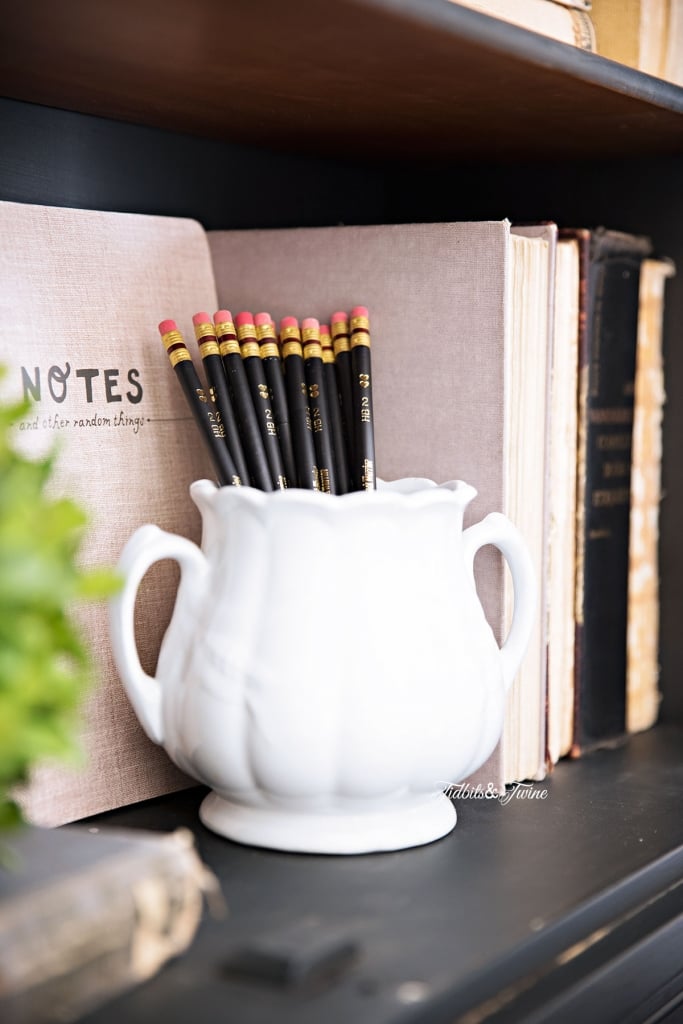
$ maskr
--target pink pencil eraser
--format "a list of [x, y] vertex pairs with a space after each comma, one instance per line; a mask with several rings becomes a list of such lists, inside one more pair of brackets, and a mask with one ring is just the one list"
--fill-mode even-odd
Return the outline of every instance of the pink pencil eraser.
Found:
[[311, 317], [303, 318], [302, 325], [302, 329], [308, 329], [310, 328], [319, 329], [319, 321], [315, 318]]
[[175, 321], [171, 319], [167, 319], [159, 323], [158, 328], [161, 335], [163, 335], [172, 331], [177, 330], [177, 325]]
[[363, 306], [355, 306], [351, 312], [351, 317], [363, 317], [368, 318], [369, 314], [367, 308]]
[[252, 313], [247, 311], [243, 311], [238, 313], [235, 319], [236, 326], [249, 325], [254, 325], [254, 319]]
[[199, 312], [193, 315], [192, 320], [194, 325], [211, 324], [212, 322], [207, 312]]
[[296, 317], [290, 316], [286, 316], [281, 319], [280, 324], [280, 328], [283, 329], [289, 327], [298, 327], [298, 321]]
[[228, 321], [232, 321], [232, 315], [230, 311], [226, 309], [222, 309], [217, 311], [214, 315], [214, 323], [222, 323]]
[[333, 323], [341, 321], [348, 321], [348, 313], [339, 311], [332, 314], [331, 318], [331, 322]]
[[272, 320], [269, 313], [265, 312], [261, 312], [256, 314], [254, 318], [254, 322], [256, 326], [270, 325], [272, 322]]
[[326, 324], [321, 324], [320, 327], [320, 334], [323, 335], [323, 334], [328, 335], [330, 334], [330, 327]]

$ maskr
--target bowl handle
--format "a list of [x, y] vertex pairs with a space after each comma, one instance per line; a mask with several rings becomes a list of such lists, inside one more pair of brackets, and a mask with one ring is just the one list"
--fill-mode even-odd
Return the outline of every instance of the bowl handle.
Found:
[[139, 720], [148, 736], [157, 744], [163, 744], [162, 701], [162, 689], [158, 680], [144, 671], [140, 663], [135, 641], [134, 626], [134, 613], [137, 590], [144, 575], [155, 562], [165, 558], [176, 560], [191, 592], [204, 581], [208, 566], [204, 555], [197, 545], [186, 539], [162, 530], [153, 525], [145, 525], [136, 530], [123, 549], [117, 568], [124, 581], [122, 589], [110, 600], [109, 611], [110, 633], [114, 658], [119, 674]]
[[512, 623], [507, 637], [500, 651], [505, 689], [509, 689], [526, 649], [534, 623], [536, 611], [536, 580], [532, 561], [525, 541], [520, 532], [507, 517], [500, 513], [491, 513], [480, 522], [466, 529], [463, 534], [465, 564], [474, 582], [474, 571], [473, 564], [476, 553], [483, 546], [491, 544], [499, 549], [507, 561], [512, 575], [514, 594], [514, 607]]

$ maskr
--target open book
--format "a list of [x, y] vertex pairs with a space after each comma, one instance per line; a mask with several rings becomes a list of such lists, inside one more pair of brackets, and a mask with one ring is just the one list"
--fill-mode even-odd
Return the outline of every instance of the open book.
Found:
[[[268, 309], [276, 321], [285, 314], [320, 316], [361, 302], [371, 308], [377, 471], [385, 479], [409, 476], [465, 480], [479, 491], [470, 513], [474, 522], [490, 511], [505, 511], [523, 532], [542, 583], [545, 520], [547, 356], [552, 239], [516, 235], [508, 222], [497, 222], [206, 233], [195, 221], [0, 203], [0, 323], [9, 369], [3, 394], [31, 394], [35, 405], [19, 436], [23, 449], [37, 453], [59, 444], [55, 487], [82, 501], [92, 516], [84, 556], [91, 564], [114, 564], [130, 534], [145, 521], [198, 540], [199, 521], [187, 491], [191, 480], [213, 474], [157, 334], [157, 321], [170, 316], [191, 340], [191, 315], [200, 309]], [[116, 675], [109, 647], [106, 607], [96, 606], [79, 612], [97, 667], [98, 684], [87, 701], [84, 737], [86, 764], [79, 772], [45, 766], [23, 798], [28, 815], [37, 823], [56, 824], [190, 784], [142, 733]], [[545, 761], [545, 646], [542, 615], [510, 697], [508, 721], [501, 745], [476, 778], [500, 789], [507, 780], [541, 776]], [[175, 595], [176, 569], [164, 564], [151, 570], [138, 603], [138, 642], [144, 668], [151, 673]], [[499, 553], [487, 548], [476, 561], [477, 587], [488, 618], [499, 641], [504, 639], [512, 589]]]

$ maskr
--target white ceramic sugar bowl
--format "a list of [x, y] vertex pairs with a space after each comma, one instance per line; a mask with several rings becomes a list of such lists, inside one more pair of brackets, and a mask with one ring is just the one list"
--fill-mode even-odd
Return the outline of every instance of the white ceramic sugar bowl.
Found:
[[[460, 480], [439, 486], [427, 480], [399, 480], [378, 490], [334, 497], [302, 490], [267, 493], [248, 487], [222, 487], [200, 479], [190, 490], [203, 518], [202, 547], [150, 525], [141, 527], [126, 544], [118, 567], [126, 582], [110, 606], [113, 652], [123, 683], [145, 731], [183, 770], [212, 788], [199, 811], [206, 826], [236, 841], [285, 850], [344, 854], [403, 848], [433, 841], [453, 829], [456, 812], [442, 788], [471, 774], [492, 752], [502, 730], [506, 694], [526, 647], [535, 614], [535, 582], [529, 554], [518, 530], [502, 515], [494, 514], [463, 531], [463, 511], [476, 492]], [[149, 567], [160, 558], [176, 558], [182, 572], [175, 608], [161, 648], [155, 678], [142, 671], [134, 642], [133, 611], [138, 584]], [[474, 586], [473, 558], [484, 544], [497, 545], [508, 561], [514, 582], [515, 610], [509, 637], [500, 649], [486, 620]]]

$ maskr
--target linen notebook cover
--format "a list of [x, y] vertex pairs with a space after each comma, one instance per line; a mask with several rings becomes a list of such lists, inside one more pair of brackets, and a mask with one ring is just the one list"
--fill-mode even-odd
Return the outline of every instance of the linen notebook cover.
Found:
[[[362, 303], [370, 308], [374, 384], [373, 389], [377, 471], [380, 478], [427, 477], [440, 482], [459, 477], [476, 487], [478, 495], [468, 511], [466, 523], [477, 521], [491, 511], [511, 511], [506, 460], [506, 420], [508, 403], [515, 403], [510, 370], [511, 292], [513, 285], [512, 231], [509, 222], [488, 222], [208, 232], [220, 303], [230, 309], [267, 310], [277, 323], [283, 315], [316, 316], [324, 323], [333, 311]], [[532, 673], [529, 714], [524, 722], [516, 715], [509, 745], [519, 742], [539, 751], [521, 777], [542, 777], [545, 769], [545, 637], [540, 614], [523, 665], [508, 697], [508, 709], [524, 704], [522, 673]], [[499, 553], [486, 547], [476, 558], [477, 590], [498, 640], [506, 634], [505, 569]], [[540, 464], [533, 467], [523, 505], [534, 508], [533, 524], [526, 535], [541, 587], [543, 567], [545, 412], [540, 413]], [[504, 750], [501, 743], [485, 766], [471, 780], [503, 789], [506, 778]], [[528, 374], [540, 373], [539, 387], [545, 401], [545, 361], [537, 357]], [[554, 237], [555, 227], [551, 225], [528, 230], [528, 234]], [[547, 344], [548, 296], [546, 292], [542, 313], [546, 330], [541, 344]], [[526, 450], [514, 454], [524, 461]]]
[[[9, 367], [2, 395], [20, 397], [26, 388], [34, 399], [34, 408], [16, 438], [23, 451], [37, 455], [59, 446], [53, 490], [77, 498], [89, 511], [91, 526], [84, 537], [83, 558], [87, 564], [114, 565], [129, 535], [146, 521], [197, 540], [201, 523], [187, 492], [191, 480], [211, 474], [157, 333], [159, 314], [171, 309], [213, 308], [216, 296], [204, 230], [191, 220], [104, 213], [0, 203], [0, 333], [3, 343], [0, 360]], [[110, 651], [106, 604], [79, 608], [79, 618], [95, 662], [97, 685], [87, 699], [84, 732], [85, 764], [80, 770], [43, 766], [22, 801], [28, 817], [38, 824], [55, 825], [120, 805], [142, 800], [190, 783], [144, 735], [117, 678]], [[153, 672], [159, 643], [172, 609], [176, 584], [175, 567], [163, 562], [148, 573], [138, 604], [138, 645], [144, 669]]]

